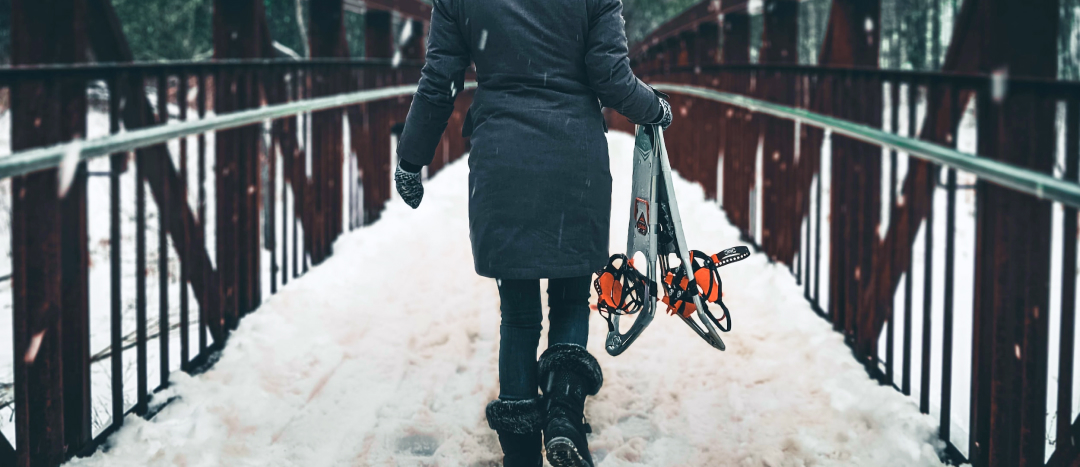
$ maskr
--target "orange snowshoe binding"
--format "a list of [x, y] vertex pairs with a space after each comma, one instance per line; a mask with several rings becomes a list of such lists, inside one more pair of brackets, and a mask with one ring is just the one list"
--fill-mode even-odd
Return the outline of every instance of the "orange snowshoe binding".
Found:
[[[605, 348], [610, 355], [619, 355], [634, 342], [651, 322], [655, 314], [660, 288], [664, 291], [663, 303], [667, 306], [669, 314], [679, 317], [710, 345], [720, 350], [727, 348], [718, 333], [731, 331], [730, 312], [723, 302], [723, 291], [718, 269], [722, 266], [744, 259], [750, 255], [749, 249], [742, 246], [731, 248], [711, 256], [696, 250], [688, 250], [682, 230], [678, 207], [672, 185], [671, 172], [662, 132], [657, 125], [638, 126], [635, 148], [631, 213], [627, 253], [613, 255], [606, 266], [598, 272], [593, 284], [598, 295], [597, 310], [607, 320], [609, 327]], [[638, 315], [626, 332], [622, 332], [618, 322], [623, 315]], [[723, 312], [718, 320], [708, 308], [707, 303], [718, 304]], [[656, 282], [658, 262], [664, 280]], [[645, 260], [636, 265], [633, 258], [640, 253]], [[669, 266], [671, 256], [679, 263], [675, 266]]]

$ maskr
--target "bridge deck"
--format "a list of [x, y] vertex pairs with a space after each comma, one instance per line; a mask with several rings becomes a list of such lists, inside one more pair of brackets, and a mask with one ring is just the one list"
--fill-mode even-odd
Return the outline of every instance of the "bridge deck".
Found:
[[[498, 298], [494, 281], [474, 275], [468, 243], [466, 162], [457, 162], [429, 182], [423, 206], [414, 212], [398, 201], [391, 204], [378, 223], [338, 240], [334, 256], [280, 293], [240, 324], [213, 370], [193, 378], [177, 372], [165, 396], [177, 398], [150, 421], [130, 416], [104, 452], [70, 463], [77, 466], [158, 465], [499, 465], [497, 439], [482, 417], [485, 403], [497, 395]], [[934, 451], [935, 420], [919, 414], [915, 403], [869, 379], [836, 333], [809, 308], [787, 270], [757, 255], [726, 270], [727, 299], [734, 315], [734, 331], [726, 335], [727, 353], [712, 350], [676, 319], [660, 315], [632, 349], [614, 359], [601, 350], [606, 324], [594, 312], [589, 345], [604, 366], [605, 386], [586, 410], [594, 431], [591, 445], [601, 465], [941, 465]], [[737, 233], [714, 202], [706, 201], [701, 188], [679, 179], [675, 182], [690, 245], [710, 252], [739, 243]], [[611, 246], [616, 251], [625, 243], [632, 138], [624, 134], [611, 135], [614, 186]]]

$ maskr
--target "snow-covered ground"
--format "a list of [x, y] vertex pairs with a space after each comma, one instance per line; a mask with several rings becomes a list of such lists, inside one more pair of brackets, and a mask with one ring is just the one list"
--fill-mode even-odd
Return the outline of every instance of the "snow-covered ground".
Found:
[[[72, 461], [72, 466], [215, 465], [358, 465], [500, 466], [497, 439], [483, 418], [483, 406], [497, 394], [498, 298], [494, 281], [474, 275], [468, 239], [466, 163], [459, 160], [428, 182], [424, 204], [416, 212], [395, 201], [374, 226], [344, 236], [335, 246], [335, 256], [296, 281], [242, 321], [214, 369], [198, 377], [173, 374], [174, 385], [155, 399], [178, 397], [151, 421], [129, 416], [125, 425], [96, 456]], [[895, 391], [871, 381], [832, 328], [812, 312], [788, 271], [758, 255], [726, 269], [726, 300], [733, 312], [734, 330], [725, 336], [728, 352], [713, 351], [678, 320], [660, 315], [632, 348], [617, 358], [602, 352], [605, 323], [594, 313], [590, 346], [604, 367], [605, 387], [588, 403], [587, 415], [595, 431], [590, 443], [600, 466], [649, 465], [739, 466], [822, 465], [938, 465], [935, 420], [919, 414], [916, 405]], [[738, 235], [714, 202], [706, 201], [700, 187], [679, 179], [675, 183], [690, 245], [710, 252], [738, 244]], [[611, 246], [617, 250], [625, 244], [632, 136], [611, 135], [614, 198]]]

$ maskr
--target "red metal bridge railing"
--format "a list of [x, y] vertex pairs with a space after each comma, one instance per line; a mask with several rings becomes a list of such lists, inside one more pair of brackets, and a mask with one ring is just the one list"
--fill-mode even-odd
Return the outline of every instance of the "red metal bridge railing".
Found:
[[[266, 296], [331, 255], [333, 242], [342, 231], [376, 221], [390, 193], [392, 129], [405, 118], [412, 93], [398, 85], [416, 83], [431, 7], [415, 0], [309, 0], [306, 38], [313, 60], [279, 61], [262, 0], [213, 0], [214, 62], [136, 64], [118, 16], [108, 0], [13, 0], [11, 4], [12, 68], [0, 69], [0, 114], [10, 122], [10, 151], [23, 155], [74, 139], [88, 142], [68, 146], [70, 157], [0, 162], [12, 170], [0, 179], [0, 200], [11, 206], [10, 273], [0, 276], [0, 312], [11, 309], [13, 329], [0, 329], [14, 352], [0, 362], [0, 465], [49, 466], [91, 451], [132, 412], [148, 417], [160, 403], [152, 395], [167, 384], [169, 371], [197, 372], [209, 365], [241, 317], [255, 310]], [[350, 60], [344, 16], [364, 11], [364, 60]], [[429, 175], [464, 152], [467, 142], [453, 134], [445, 136]], [[105, 147], [97, 137], [123, 148], [109, 157], [83, 161], [80, 148]], [[470, 99], [462, 98], [450, 125], [460, 124]], [[398, 35], [395, 28], [408, 22], [413, 35]], [[243, 116], [267, 115], [264, 122]], [[131, 140], [154, 142], [132, 147]]]
[[[14, 357], [0, 366], [0, 415], [13, 414], [15, 444], [0, 436], [0, 465], [16, 465], [16, 461], [55, 464], [73, 455], [90, 453], [132, 413], [149, 417], [165, 403], [152, 395], [168, 386], [171, 371], [201, 372], [211, 365], [233, 329], [269, 295], [331, 256], [333, 241], [343, 232], [375, 222], [392, 192], [391, 128], [405, 120], [415, 86], [420, 71], [417, 63], [392, 64], [387, 60], [321, 60], [303, 61], [250, 61], [31, 67], [0, 70], [0, 94], [11, 96], [12, 150], [35, 148], [27, 139], [39, 125], [62, 119], [76, 123], [68, 129], [89, 140], [39, 152], [25, 151], [0, 159], [0, 198], [11, 204], [10, 280], [0, 284], [11, 293], [0, 294], [0, 308], [12, 311]], [[447, 134], [439, 148], [441, 155], [428, 169], [428, 177], [466, 151], [467, 140]], [[79, 153], [98, 147], [131, 148], [95, 160]], [[459, 125], [471, 100], [467, 90], [451, 120]], [[107, 290], [109, 300], [91, 300], [91, 290]], [[64, 157], [39, 157], [43, 153], [64, 153]], [[307, 111], [307, 103], [329, 102]], [[366, 98], [364, 89], [380, 93]], [[44, 104], [47, 113], [34, 118]], [[136, 384], [124, 384], [129, 374]]]
[[[855, 355], [873, 377], [912, 397], [922, 411], [939, 418], [939, 436], [947, 445], [946, 459], [978, 465], [1076, 465], [1080, 460], [1076, 365], [1077, 207], [988, 182], [977, 173], [961, 171], [873, 144], [828, 132], [810, 123], [759, 113], [750, 108], [674, 91], [671, 101], [676, 121], [666, 136], [673, 168], [717, 199], [733, 223], [776, 262], [789, 266], [814, 309], [844, 334]], [[818, 66], [797, 66], [798, 2], [764, 1], [759, 64], [750, 64], [750, 15], [744, 2], [702, 2], [662, 27], [631, 50], [631, 60], [639, 76], [653, 84], [692, 85], [834, 117], [1043, 173], [1076, 184], [1080, 171], [1080, 83], [1054, 81], [1058, 11], [1054, 4], [1025, 9], [1008, 0], [963, 3], [941, 73], [879, 70], [880, 1], [834, 0]], [[610, 114], [609, 126], [632, 131], [625, 119]]]

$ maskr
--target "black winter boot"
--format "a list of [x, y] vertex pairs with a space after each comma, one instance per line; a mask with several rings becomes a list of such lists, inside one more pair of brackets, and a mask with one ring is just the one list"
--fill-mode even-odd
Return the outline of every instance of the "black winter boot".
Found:
[[487, 405], [486, 412], [489, 426], [497, 432], [504, 455], [504, 467], [542, 467], [541, 444], [541, 426], [542, 418], [540, 410], [540, 398], [525, 400], [494, 400]]
[[543, 430], [547, 458], [553, 467], [594, 467], [585, 435], [592, 430], [584, 420], [584, 404], [587, 396], [595, 395], [602, 385], [603, 377], [598, 361], [581, 346], [574, 344], [557, 344], [549, 347], [541, 356], [539, 362], [539, 382], [544, 393], [545, 411]]

